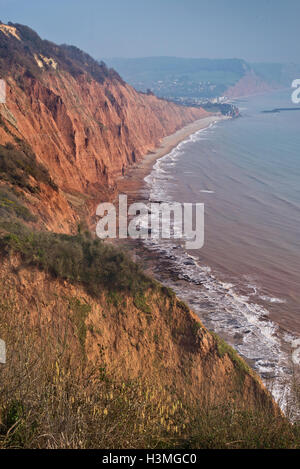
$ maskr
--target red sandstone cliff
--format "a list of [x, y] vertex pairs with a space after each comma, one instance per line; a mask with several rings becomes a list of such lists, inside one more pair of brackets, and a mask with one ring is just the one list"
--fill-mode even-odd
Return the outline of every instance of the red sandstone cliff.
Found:
[[[225, 405], [229, 410], [232, 423], [235, 409], [268, 413], [275, 418], [281, 413], [259, 379], [228, 345], [205, 329], [188, 307], [177, 299], [172, 291], [145, 277], [123, 254], [81, 232], [73, 236], [34, 231], [31, 226], [65, 233], [76, 229], [78, 221], [93, 211], [94, 204], [113, 195], [115, 180], [128, 166], [157, 145], [162, 137], [206, 114], [203, 110], [181, 107], [135, 91], [114, 72], [75, 48], [55, 45], [42, 40], [27, 27], [0, 24], [0, 71], [7, 84], [7, 102], [0, 105], [0, 331], [7, 348], [7, 366], [1, 370], [2, 396], [0, 408], [0, 446], [37, 447], [113, 447], [121, 444], [91, 438], [90, 429], [105, 434], [100, 414], [107, 421], [112, 434], [131, 420], [135, 430], [136, 415], [144, 415], [137, 406], [137, 414], [127, 414], [114, 397], [118, 387], [124, 399], [135, 407], [137, 400], [144, 396], [143, 405], [149, 410], [148, 389], [158, 391], [160, 398], [152, 401], [156, 421], [151, 426], [151, 436], [162, 430], [164, 439], [172, 423], [172, 446], [179, 422], [188, 439], [193, 434], [185, 431], [197, 413]], [[102, 388], [105, 383], [112, 383], [108, 398], [119, 405], [115, 421]], [[22, 410], [22, 417], [11, 425], [6, 415], [15, 414], [16, 402]], [[136, 447], [140, 437], [129, 441], [126, 435], [123, 447]], [[173, 414], [177, 407], [183, 410], [176, 422]], [[140, 384], [134, 395], [131, 390], [133, 382]], [[8, 439], [22, 434], [22, 440]], [[123, 394], [127, 385], [131, 394]]]
[[27, 142], [36, 156], [36, 160], [44, 166], [58, 187], [58, 191], [43, 187], [38, 202], [29, 194], [25, 194], [34, 212], [43, 217], [47, 227], [58, 231], [67, 230], [92, 202], [94, 196], [98, 201], [107, 196], [108, 191], [113, 191], [115, 178], [123, 173], [126, 167], [157, 146], [161, 138], [174, 132], [188, 123], [207, 114], [203, 109], [184, 108], [149, 95], [139, 93], [127, 84], [112, 70], [108, 70], [104, 64], [97, 64], [92, 58], [75, 48], [67, 46], [57, 46], [41, 39], [29, 28], [19, 25], [0, 25], [0, 63], [1, 77], [5, 79], [7, 86], [6, 104], [1, 104], [0, 144], [5, 145], [9, 142], [17, 146], [22, 141]]

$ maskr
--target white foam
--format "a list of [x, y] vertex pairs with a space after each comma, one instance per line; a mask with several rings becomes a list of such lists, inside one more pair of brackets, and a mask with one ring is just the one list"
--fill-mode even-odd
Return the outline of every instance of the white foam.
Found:
[[282, 303], [286, 303], [286, 300], [284, 299], [282, 299], [274, 297], [270, 297], [266, 295], [261, 295], [263, 296], [259, 296], [260, 299], [266, 302], [273, 303], [277, 303], [281, 304]]
[[[201, 265], [197, 256], [188, 254], [181, 248], [170, 241], [166, 242], [150, 240], [146, 243], [149, 249], [157, 251], [164, 257], [169, 260], [172, 277], [176, 274], [178, 279], [189, 281], [188, 287], [171, 278], [166, 282], [182, 299], [189, 303], [207, 327], [217, 333], [224, 336], [229, 343], [244, 357], [252, 361], [254, 368], [271, 388], [272, 393], [283, 409], [285, 408], [288, 394], [287, 390], [286, 379], [289, 374], [289, 356], [283, 351], [282, 340], [291, 342], [296, 338], [292, 336], [283, 338], [278, 325], [269, 319], [269, 311], [260, 305], [250, 301], [250, 296], [239, 294], [237, 286], [230, 282], [219, 281], [209, 266]], [[190, 262], [191, 258], [194, 262]]]
[[[197, 131], [181, 142], [169, 153], [163, 156], [156, 161], [152, 169], [151, 173], [144, 178], [150, 191], [150, 200], [154, 201], [158, 201], [162, 200], [167, 201], [172, 201], [168, 195], [168, 187], [169, 181], [173, 178], [170, 173], [170, 168], [175, 165], [179, 158], [183, 156], [187, 145], [205, 139], [204, 137], [207, 133], [207, 131], [212, 132], [212, 129], [219, 121], [212, 121], [208, 127]], [[204, 190], [199, 192], [215, 193], [212, 191]]]
[[[269, 317], [269, 310], [256, 302], [256, 298], [269, 303], [281, 303], [285, 300], [261, 294], [259, 287], [253, 278], [245, 276], [235, 281], [220, 281], [210, 266], [203, 266], [196, 254], [192, 255], [185, 252], [181, 245], [170, 240], [151, 239], [143, 241], [148, 249], [155, 251], [170, 263], [170, 278], [166, 281], [165, 276], [162, 280], [193, 308], [207, 327], [225, 338], [242, 356], [251, 361], [255, 370], [261, 375], [265, 382], [269, 386], [274, 397], [284, 409], [288, 399], [289, 391], [285, 383], [290, 372], [290, 357], [284, 350], [283, 344], [291, 346], [296, 336], [284, 334], [277, 325]], [[183, 156], [188, 144], [207, 138], [208, 129], [204, 129], [197, 132], [182, 142], [168, 154], [159, 159], [155, 164], [150, 175], [145, 178], [150, 192], [150, 200], [155, 201], [172, 201], [169, 192], [170, 168]], [[190, 282], [188, 286], [177, 280], [183, 280]], [[214, 190], [203, 190], [199, 192], [214, 193]], [[157, 277], [161, 274], [158, 268]], [[241, 295], [240, 291], [247, 292]]]

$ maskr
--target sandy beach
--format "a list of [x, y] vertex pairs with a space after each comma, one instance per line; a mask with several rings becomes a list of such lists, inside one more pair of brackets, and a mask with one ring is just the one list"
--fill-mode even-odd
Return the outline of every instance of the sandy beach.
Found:
[[[141, 161], [129, 167], [125, 175], [121, 177], [117, 180], [117, 194], [126, 194], [128, 197], [128, 204], [140, 201], [147, 203], [149, 194], [145, 191], [146, 185], [144, 178], [151, 173], [151, 171], [156, 161], [169, 153], [180, 143], [196, 132], [208, 128], [211, 124], [229, 118], [219, 114], [212, 114], [191, 123], [172, 134], [162, 139], [160, 146], [156, 150], [147, 154], [142, 157]], [[139, 240], [134, 240], [130, 238], [124, 239], [115, 238], [108, 241], [123, 247], [129, 251], [131, 256], [135, 261], [142, 262], [144, 270], [147, 274], [155, 277], [155, 272], [157, 268], [157, 255], [149, 251], [145, 256], [145, 249]]]
[[146, 154], [139, 162], [128, 169], [126, 175], [122, 177], [117, 181], [118, 193], [124, 193], [128, 195], [129, 201], [130, 201], [142, 198], [140, 192], [144, 184], [144, 178], [150, 173], [153, 166], [158, 159], [171, 152], [178, 144], [186, 139], [191, 135], [200, 130], [202, 130], [209, 127], [212, 123], [229, 118], [219, 114], [214, 114], [209, 116], [208, 116], [191, 123], [179, 130], [173, 134], [162, 139], [160, 146], [158, 147], [156, 151]]

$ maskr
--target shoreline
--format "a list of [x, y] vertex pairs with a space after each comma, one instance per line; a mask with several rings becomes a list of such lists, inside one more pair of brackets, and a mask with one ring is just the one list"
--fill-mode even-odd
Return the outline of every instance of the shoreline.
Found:
[[212, 115], [204, 117], [185, 126], [174, 133], [162, 139], [159, 147], [157, 147], [154, 151], [144, 155], [138, 163], [128, 168], [126, 174], [117, 180], [117, 194], [125, 193], [130, 201], [135, 198], [141, 200], [141, 191], [145, 183], [144, 178], [150, 174], [156, 161], [168, 154], [182, 142], [195, 133], [199, 131], [207, 128], [213, 123], [228, 119], [228, 117], [217, 114], [212, 114]]
[[[240, 349], [244, 344], [241, 334], [233, 334], [236, 330], [230, 327], [222, 330], [215, 330], [214, 323], [216, 318], [221, 321], [228, 316], [225, 303], [224, 309], [211, 316], [212, 307], [203, 287], [206, 277], [198, 266], [183, 249], [176, 247], [176, 252], [171, 249], [156, 249], [151, 246], [145, 246], [141, 240], [126, 239], [116, 242], [129, 252], [133, 259], [142, 265], [144, 272], [175, 291], [176, 295], [187, 303], [208, 329], [215, 331], [238, 352], [263, 380], [266, 386], [271, 389], [274, 397], [284, 408], [286, 404], [284, 397], [287, 387], [287, 378], [285, 373], [281, 371], [283, 368], [288, 369], [288, 344], [281, 335], [285, 332], [277, 321], [256, 311], [255, 306], [253, 311], [254, 323], [247, 322], [248, 305], [236, 304], [235, 293], [226, 287], [222, 288], [221, 295], [228, 300], [232, 315], [238, 313], [232, 320], [239, 321], [241, 331], [249, 331], [251, 326], [258, 338], [259, 343], [247, 340], [244, 350]], [[148, 201], [147, 183], [143, 179], [151, 173], [155, 162], [169, 153], [192, 134], [209, 127], [212, 123], [228, 119], [218, 115], [211, 115], [186, 126], [170, 136], [164, 138], [157, 150], [144, 156], [139, 163], [129, 168], [128, 173], [119, 181], [118, 192], [127, 194], [129, 204], [133, 201]], [[273, 325], [276, 339], [274, 344], [264, 341], [265, 335]], [[261, 358], [253, 358], [251, 351], [254, 345], [259, 352], [261, 343], [266, 349]], [[270, 352], [275, 346], [277, 361], [272, 359]], [[242, 313], [246, 307], [246, 315]], [[217, 287], [223, 284], [217, 282]], [[177, 263], [182, 258], [180, 265]], [[184, 274], [181, 267], [185, 269]], [[261, 311], [265, 308], [261, 307]]]

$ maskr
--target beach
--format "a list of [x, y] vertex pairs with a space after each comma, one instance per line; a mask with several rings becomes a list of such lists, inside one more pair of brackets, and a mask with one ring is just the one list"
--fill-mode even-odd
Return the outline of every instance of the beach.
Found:
[[[299, 228], [297, 189], [298, 159], [298, 124], [289, 113], [277, 115], [260, 113], [262, 109], [272, 108], [272, 104], [286, 98], [279, 94], [245, 100], [241, 104], [243, 117], [230, 122], [216, 116], [205, 118], [164, 139], [157, 151], [145, 156], [139, 164], [132, 168], [121, 182], [122, 192], [128, 194], [130, 201], [172, 201], [193, 203], [200, 202], [205, 203], [205, 244], [201, 250], [187, 252], [180, 240], [125, 240], [131, 255], [143, 265], [144, 270], [169, 287], [195, 311], [208, 329], [213, 330], [234, 347], [260, 375], [279, 401], [285, 393], [286, 381], [290, 375], [291, 347], [300, 334], [299, 299], [299, 255], [297, 235]], [[282, 178], [282, 171], [288, 178], [288, 186]], [[285, 155], [284, 165], [281, 158], [283, 150]]]
[[212, 114], [189, 124], [173, 134], [162, 139], [160, 146], [153, 152], [147, 154], [142, 157], [141, 161], [136, 164], [129, 167], [126, 172], [125, 176], [120, 177], [117, 182], [118, 193], [128, 194], [127, 195], [130, 201], [141, 200], [141, 190], [145, 185], [144, 178], [149, 175], [156, 161], [169, 153], [181, 142], [187, 139], [191, 135], [198, 131], [203, 130], [207, 128], [214, 123], [229, 118], [218, 114]]

